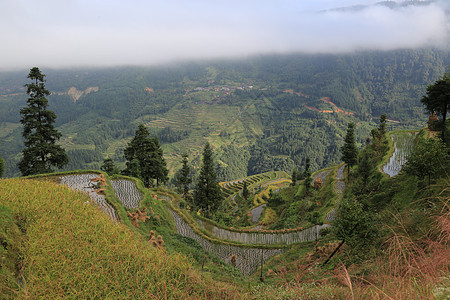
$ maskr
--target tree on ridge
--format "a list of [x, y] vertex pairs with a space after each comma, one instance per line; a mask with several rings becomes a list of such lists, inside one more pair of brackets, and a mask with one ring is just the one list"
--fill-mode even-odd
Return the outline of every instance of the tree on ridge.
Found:
[[190, 177], [191, 169], [188, 165], [188, 154], [183, 152], [182, 157], [182, 167], [176, 179], [177, 183], [180, 187], [183, 193], [183, 198], [186, 199], [188, 195], [189, 191], [189, 186], [192, 182], [192, 178]]
[[25, 84], [29, 97], [27, 101], [28, 106], [21, 109], [20, 113], [22, 117], [20, 121], [24, 128], [23, 133], [25, 149], [22, 152], [23, 157], [18, 164], [19, 169], [23, 176], [53, 172], [52, 165], [61, 168], [68, 163], [69, 159], [64, 149], [55, 143], [61, 138], [61, 133], [54, 128], [53, 123], [55, 122], [56, 116], [54, 112], [47, 109], [48, 103], [46, 96], [51, 94], [45, 87], [45, 76], [36, 66], [30, 70], [28, 78], [32, 80], [30, 84]]
[[358, 151], [356, 147], [356, 145], [354, 133], [354, 122], [353, 124], [352, 122], [348, 124], [347, 132], [344, 140], [344, 144], [341, 149], [342, 153], [342, 156], [341, 158], [347, 165], [348, 174], [349, 172], [351, 167], [357, 163], [357, 159]]
[[206, 143], [203, 152], [202, 164], [200, 172], [196, 186], [194, 192], [194, 197], [193, 201], [196, 207], [201, 209], [205, 214], [206, 216], [211, 217], [213, 213], [217, 211], [218, 207], [220, 206], [224, 199], [220, 186], [216, 179], [217, 175], [216, 169], [214, 164], [213, 153], [212, 149], [209, 143]]

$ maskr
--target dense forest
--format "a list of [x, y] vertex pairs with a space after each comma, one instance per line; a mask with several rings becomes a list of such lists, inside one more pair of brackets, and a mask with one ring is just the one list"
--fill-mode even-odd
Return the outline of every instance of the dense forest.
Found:
[[[295, 167], [301, 171], [307, 157], [311, 159], [311, 166], [314, 171], [340, 161], [340, 149], [348, 122], [356, 122], [357, 147], [362, 147], [372, 127], [377, 125], [379, 116], [386, 112], [390, 129], [416, 128], [425, 126], [427, 118], [418, 100], [424, 95], [426, 86], [441, 76], [450, 62], [449, 52], [428, 50], [402, 50], [387, 52], [359, 52], [342, 55], [304, 55], [300, 54], [260, 56], [239, 60], [205, 61], [155, 67], [131, 67], [96, 69], [50, 70], [42, 69], [46, 76], [46, 86], [52, 93], [49, 97], [49, 108], [57, 114], [55, 126], [62, 134], [61, 144], [66, 150], [71, 160], [65, 169], [98, 169], [105, 158], [111, 158], [122, 169], [125, 163], [123, 151], [140, 123], [145, 124], [151, 134], [160, 139], [171, 177], [181, 166], [181, 154], [187, 152], [195, 170], [200, 164], [200, 152], [206, 142], [210, 142], [218, 162], [219, 180], [227, 180], [272, 170], [291, 171]], [[26, 102], [25, 85], [27, 72], [0, 72], [0, 155], [5, 159], [6, 177], [19, 175], [17, 167], [23, 145], [19, 112]]]

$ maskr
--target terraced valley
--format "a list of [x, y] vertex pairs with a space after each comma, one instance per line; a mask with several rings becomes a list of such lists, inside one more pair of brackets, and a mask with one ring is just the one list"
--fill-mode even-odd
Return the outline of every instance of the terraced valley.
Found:
[[[269, 291], [274, 288], [281, 292], [280, 275], [284, 272], [283, 281], [289, 280], [289, 288], [284, 292], [292, 297], [300, 292], [291, 283], [308, 269], [308, 276], [323, 276], [323, 264], [330, 260], [333, 266], [351, 250], [350, 246], [340, 248], [345, 241], [338, 238], [338, 230], [351, 199], [346, 198], [346, 194], [358, 187], [354, 172], [347, 174], [347, 165], [343, 163], [312, 173], [309, 180], [301, 179], [293, 183], [289, 174], [281, 171], [267, 172], [219, 183], [225, 196], [223, 214], [232, 218], [217, 222], [206, 218], [189, 208], [179, 194], [164, 188], [145, 188], [139, 179], [118, 175], [111, 176], [99, 171], [64, 172], [19, 179], [0, 179], [0, 187], [8, 192], [9, 197], [0, 196], [0, 208], [5, 205], [11, 207], [19, 217], [20, 226], [28, 226], [26, 235], [33, 239], [33, 223], [41, 219], [34, 212], [47, 211], [42, 222], [56, 221], [61, 233], [46, 232], [50, 225], [42, 224], [36, 234], [41, 237], [42, 245], [46, 250], [45, 255], [30, 246], [18, 248], [25, 256], [42, 261], [42, 266], [38, 262], [24, 261], [18, 278], [28, 278], [26, 288], [12, 288], [36, 298], [48, 294], [50, 287], [56, 295], [78, 294], [74, 289], [64, 288], [72, 279], [61, 274], [80, 267], [78, 263], [90, 265], [78, 280], [90, 288], [82, 294], [91, 297], [112, 297], [122, 295], [133, 286], [138, 296], [151, 295], [157, 298], [168, 296], [178, 298], [187, 295], [184, 286], [194, 285], [189, 292], [197, 298], [279, 299]], [[375, 171], [386, 180], [408, 180], [400, 173], [379, 172], [405, 147], [412, 152], [411, 141], [399, 142], [398, 135], [412, 139], [425, 133], [389, 132], [392, 149]], [[44, 281], [26, 277], [42, 267], [62, 254], [64, 259], [57, 272], [48, 275]], [[126, 277], [116, 277], [116, 266], [110, 269], [110, 261], [125, 262], [130, 269], [123, 270]], [[348, 287], [334, 283], [332, 294], [340, 297], [348, 292]], [[42, 195], [42, 189], [55, 196], [34, 203], [34, 190]], [[109, 270], [109, 279], [93, 280], [99, 269]], [[273, 204], [274, 199], [291, 199], [282, 211]], [[65, 222], [86, 222], [79, 229], [67, 229]], [[308, 294], [318, 292], [324, 300], [326, 293], [318, 286], [308, 289]], [[81, 249], [92, 253], [79, 260], [75, 259]], [[151, 277], [150, 268], [158, 268], [158, 279]], [[27, 194], [18, 194], [19, 186], [26, 186]], [[75, 243], [70, 251], [63, 249], [67, 243]], [[119, 230], [109, 241], [109, 230]], [[64, 200], [61, 204], [53, 199], [61, 199], [60, 193], [64, 193]], [[108, 288], [114, 281], [117, 287], [113, 291]], [[143, 259], [153, 263], [144, 268]], [[111, 260], [103, 261], [103, 255], [108, 255]], [[293, 223], [291, 209], [297, 217]], [[28, 202], [30, 212], [24, 213]], [[104, 247], [95, 246], [99, 243], [106, 243]], [[178, 274], [174, 282], [171, 274]], [[250, 192], [245, 198], [244, 189]], [[141, 281], [139, 289], [135, 280]], [[96, 236], [98, 230], [105, 233]], [[48, 247], [49, 242], [58, 244]]]

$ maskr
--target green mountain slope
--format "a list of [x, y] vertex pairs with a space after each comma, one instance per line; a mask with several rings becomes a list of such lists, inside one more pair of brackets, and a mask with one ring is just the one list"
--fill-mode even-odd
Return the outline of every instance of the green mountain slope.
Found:
[[[187, 150], [195, 167], [199, 164], [198, 153], [207, 140], [216, 150], [221, 181], [273, 170], [284, 170], [290, 172], [294, 166], [301, 169], [306, 157], [311, 158], [313, 170], [338, 163], [343, 135], [348, 121], [360, 123], [356, 134], [360, 146], [380, 115], [387, 112], [391, 127], [399, 128], [423, 126], [426, 119], [418, 100], [424, 93], [425, 87], [443, 74], [449, 62], [449, 53], [432, 50], [401, 50], [389, 52], [361, 52], [345, 55], [279, 55], [255, 57], [237, 61], [210, 61], [149, 68], [130, 67], [126, 68], [62, 70], [42, 70], [47, 76], [46, 86], [53, 93], [49, 98], [50, 107], [58, 116], [56, 125], [63, 135], [62, 143], [71, 158], [68, 169], [88, 168], [98, 169], [103, 158], [110, 157], [119, 165], [123, 165], [123, 149], [140, 122], [146, 124], [153, 134], [159, 136], [172, 174], [180, 167], [180, 154]], [[5, 160], [9, 177], [19, 175], [16, 166], [22, 146], [19, 111], [26, 101], [23, 85], [26, 81], [26, 71], [0, 73], [0, 153]]]

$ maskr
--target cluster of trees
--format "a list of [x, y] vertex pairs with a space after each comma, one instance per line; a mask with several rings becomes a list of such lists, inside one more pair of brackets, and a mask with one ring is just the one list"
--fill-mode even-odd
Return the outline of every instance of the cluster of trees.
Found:
[[308, 156], [305, 160], [305, 163], [303, 172], [299, 171], [296, 167], [293, 169], [292, 176], [292, 185], [295, 186], [297, 181], [305, 179], [305, 183], [309, 183], [310, 184], [312, 180], [311, 175], [312, 175], [311, 168], [311, 161], [309, 157]]
[[126, 175], [136, 177], [141, 179], [146, 187], [153, 186], [156, 179], [156, 185], [162, 183], [166, 183], [168, 179], [168, 172], [161, 147], [158, 138], [150, 138], [150, 134], [147, 128], [142, 124], [140, 124], [135, 135], [124, 150], [125, 159], [127, 160], [126, 165], [126, 169], [122, 172]]
[[196, 179], [192, 195], [190, 192], [193, 180], [192, 175], [193, 175], [192, 168], [188, 163], [188, 154], [184, 153], [181, 160], [182, 166], [175, 176], [175, 181], [179, 191], [183, 194], [183, 198], [185, 201], [181, 205], [189, 205], [191, 209], [199, 211], [205, 216], [211, 218], [215, 216], [223, 202], [224, 198], [218, 179], [217, 165], [214, 158], [214, 154], [210, 144], [206, 143], [203, 149], [202, 156], [202, 161], [199, 173]]
[[68, 164], [63, 168], [66, 170], [86, 169], [86, 166], [89, 166], [89, 169], [98, 169], [103, 158], [103, 156], [100, 151], [91, 149], [75, 149], [71, 150], [68, 150], [67, 153], [69, 160]]
[[[356, 171], [349, 173], [348, 188], [352, 193], [346, 193], [338, 208], [338, 216], [333, 225], [333, 230], [338, 238], [350, 245], [350, 252], [353, 258], [360, 258], [368, 253], [365, 249], [370, 249], [373, 244], [377, 242], [377, 238], [380, 234], [380, 229], [376, 225], [383, 216], [382, 211], [391, 205], [397, 209], [408, 200], [402, 199], [395, 200], [394, 195], [398, 189], [406, 189], [400, 185], [395, 184], [393, 179], [383, 182], [381, 173], [377, 170], [377, 166], [386, 154], [389, 147], [386, 132], [386, 115], [381, 115], [379, 127], [371, 131], [371, 138], [365, 148], [359, 152], [352, 147], [351, 131], [347, 133], [342, 158], [348, 165], [357, 165]], [[414, 197], [415, 190], [421, 192], [415, 185], [421, 184], [421, 180], [425, 180], [431, 194], [432, 179], [447, 178], [450, 165], [449, 147], [445, 142], [445, 133], [446, 127], [444, 122], [450, 94], [449, 75], [445, 75], [427, 88], [427, 95], [422, 98], [422, 102], [430, 113], [434, 112], [443, 117], [441, 138], [428, 137], [427, 134], [419, 135], [416, 139], [415, 146], [402, 168], [399, 181], [403, 180], [408, 187], [408, 197]], [[414, 180], [402, 179], [402, 175], [420, 179], [419, 181]], [[349, 130], [353, 129], [353, 125], [349, 125]], [[404, 194], [401, 198], [406, 198]]]
[[158, 133], [159, 140], [164, 143], [172, 143], [177, 142], [184, 139], [188, 137], [189, 133], [187, 130], [180, 130], [178, 131], [174, 130], [169, 126], [164, 128]]
[[[348, 174], [347, 177], [347, 188], [353, 192], [346, 195], [339, 205], [336, 220], [333, 224], [333, 230], [337, 237], [341, 239], [351, 246], [352, 253], [356, 255], [360, 253], [364, 253], [363, 249], [374, 242], [376, 234], [375, 217], [381, 206], [381, 202], [374, 201], [370, 198], [372, 194], [376, 194], [380, 190], [381, 173], [375, 168], [386, 154], [388, 149], [387, 145], [388, 141], [385, 129], [385, 124], [386, 116], [383, 114], [379, 127], [372, 130], [371, 135], [372, 139], [367, 139], [368, 143], [364, 149], [360, 151], [355, 148], [354, 133], [354, 124], [349, 122], [347, 133], [342, 151], [342, 159], [347, 165]], [[350, 172], [353, 166], [357, 166], [356, 172]]]
[[[45, 97], [51, 94], [45, 87], [45, 75], [36, 66], [30, 70], [28, 77], [32, 82], [25, 85], [29, 96], [26, 107], [22, 108], [20, 112], [22, 119], [24, 143], [25, 147], [22, 152], [22, 158], [18, 165], [23, 176], [54, 172], [53, 167], [62, 168], [69, 163], [69, 159], [64, 148], [56, 144], [61, 137], [61, 133], [54, 128], [56, 114], [47, 108], [49, 100]], [[124, 150], [124, 156], [127, 161], [126, 168], [122, 173], [142, 179], [146, 186], [151, 186], [155, 180], [157, 185], [168, 181], [168, 172], [161, 147], [157, 138], [150, 138], [149, 133], [144, 125], [140, 125], [134, 137]], [[94, 156], [92, 160], [100, 159], [97, 152], [90, 150], [76, 150], [78, 155], [74, 155], [74, 164], [78, 166], [77, 159], [86, 162], [86, 157]], [[114, 165], [112, 159], [106, 159], [101, 168], [109, 173], [118, 173], [118, 169]], [[4, 174], [4, 160], [0, 157], [0, 176]], [[88, 152], [89, 156], [85, 153], [80, 157], [80, 151]]]
[[[21, 122], [24, 126], [23, 135], [26, 147], [22, 152], [23, 156], [19, 164], [19, 168], [24, 176], [53, 172], [52, 166], [63, 168], [69, 160], [64, 148], [56, 144], [62, 135], [53, 126], [57, 114], [47, 109], [48, 103], [47, 97], [51, 93], [45, 88], [44, 79], [45, 75], [37, 68], [32, 68], [28, 76], [33, 82], [26, 85], [29, 97], [27, 106], [20, 111], [22, 117]], [[147, 128], [142, 123], [136, 131], [134, 136], [123, 151], [126, 161], [126, 168], [121, 172], [123, 174], [140, 178], [147, 187], [164, 183], [168, 181], [168, 172], [159, 141], [157, 137], [151, 138]], [[217, 180], [217, 175], [211, 146], [207, 143], [203, 151], [202, 166], [195, 189], [192, 203], [194, 207], [203, 211], [206, 216], [212, 216], [223, 201], [223, 196]], [[192, 181], [190, 177], [191, 170], [188, 165], [187, 154], [183, 154], [183, 166], [178, 180], [183, 190], [184, 197], [188, 198], [189, 186]], [[113, 159], [104, 159], [101, 169], [109, 174], [116, 174], [120, 172], [114, 164]], [[0, 177], [4, 174], [4, 161], [0, 156]]]

